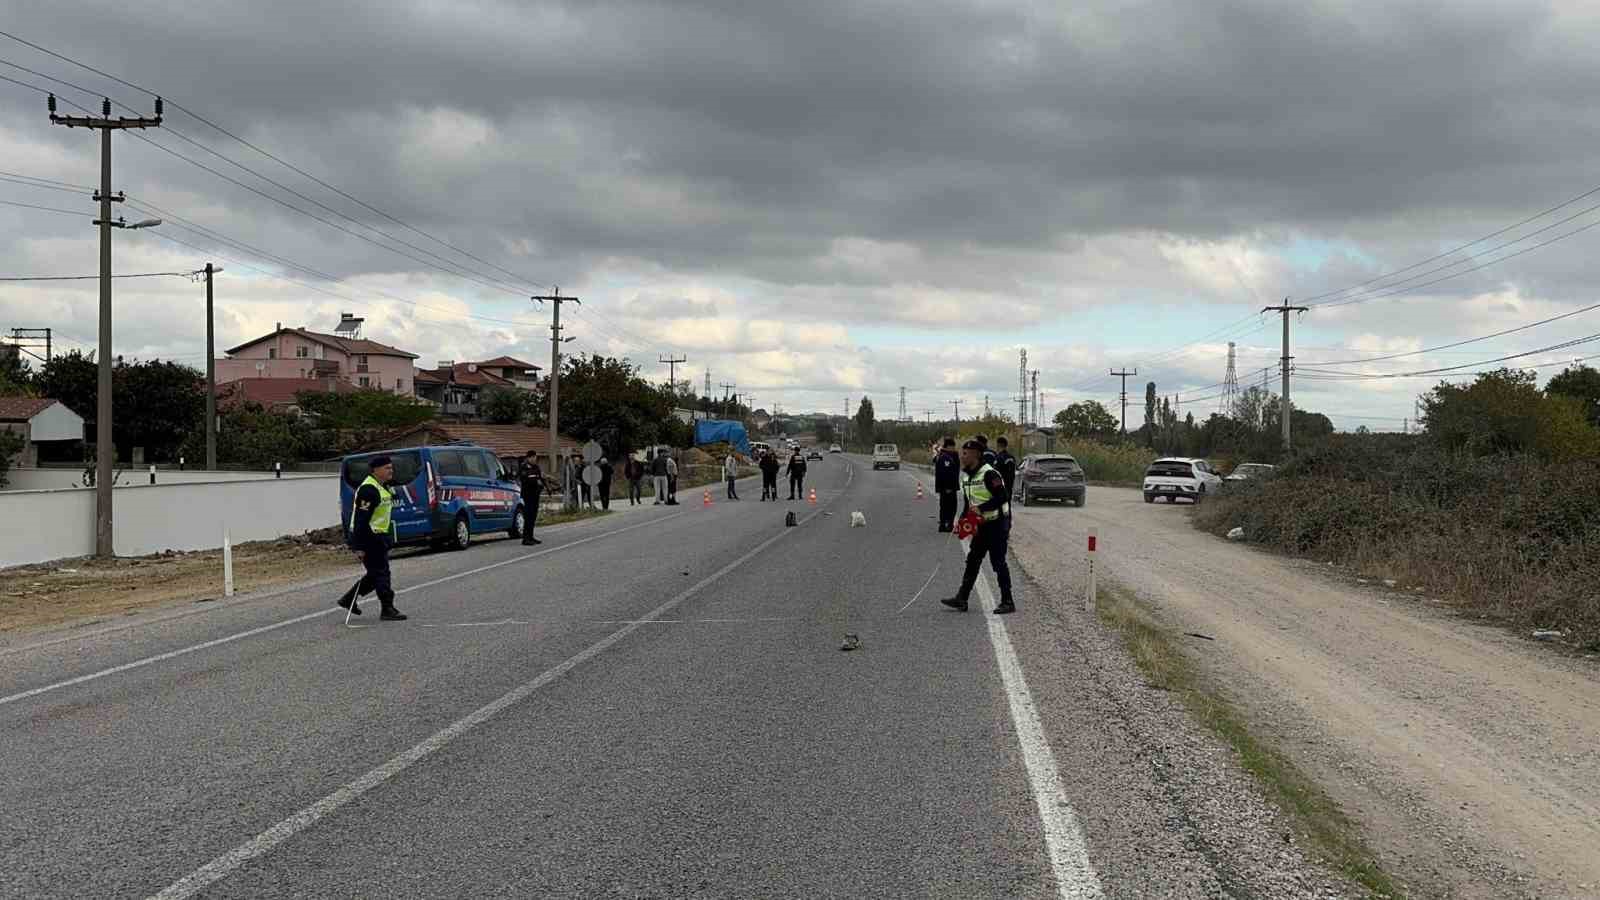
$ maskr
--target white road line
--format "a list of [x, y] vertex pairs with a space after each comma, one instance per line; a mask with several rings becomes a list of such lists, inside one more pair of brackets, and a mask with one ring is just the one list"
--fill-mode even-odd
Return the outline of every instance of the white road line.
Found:
[[[652, 610], [645, 618], [626, 625], [582, 651], [459, 720], [322, 799], [306, 807], [248, 841], [219, 856], [153, 896], [152, 900], [187, 900], [255, 859], [264, 855], [302, 831], [444, 747], [625, 638], [644, 623], [655, 620], [791, 533], [791, 529], [785, 529]], [[802, 524], [819, 515], [820, 510], [801, 519]]]
[[[1009, 638], [1004, 619], [982, 609], [1008, 701], [1012, 720], [1016, 729], [1030, 785], [1039, 813], [1048, 853], [1060, 897], [1064, 900], [1098, 900], [1104, 896], [1089, 857], [1087, 842], [1072, 808], [1062, 788], [1057, 766], [1021, 668]], [[975, 585], [982, 605], [991, 609], [996, 603], [985, 576], [980, 576]]]
[[[129, 671], [199, 651], [241, 640], [327, 615], [345, 612], [337, 606], [325, 609], [179, 649], [133, 661], [106, 669], [10, 695], [0, 697], [0, 706], [46, 693]], [[396, 591], [397, 596], [421, 590], [447, 582], [530, 560], [598, 540], [660, 523], [689, 513], [685, 511], [642, 523], [584, 538], [554, 547], [442, 577]]]
[[508, 619], [498, 621], [438, 624], [425, 624], [419, 627], [424, 628], [450, 628], [483, 627], [510, 625], [532, 625], [537, 623], [531, 621]]

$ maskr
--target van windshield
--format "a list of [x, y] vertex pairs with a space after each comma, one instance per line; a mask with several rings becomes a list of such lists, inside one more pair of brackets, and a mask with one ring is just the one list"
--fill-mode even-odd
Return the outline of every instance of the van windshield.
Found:
[[[420, 454], [412, 451], [389, 454], [394, 465], [394, 483], [405, 484], [414, 481], [421, 469]], [[369, 456], [349, 458], [345, 461], [343, 475], [345, 482], [353, 488], [358, 487], [370, 473]]]

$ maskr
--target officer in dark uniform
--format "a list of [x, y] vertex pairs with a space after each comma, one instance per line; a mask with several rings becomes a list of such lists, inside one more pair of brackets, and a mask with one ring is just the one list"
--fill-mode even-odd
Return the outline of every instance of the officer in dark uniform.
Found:
[[960, 491], [960, 463], [954, 438], [946, 436], [943, 440], [942, 450], [936, 456], [933, 464], [935, 487], [939, 502], [939, 532], [948, 533], [954, 530], [958, 495]]
[[993, 466], [997, 463], [997, 454], [990, 449], [988, 438], [982, 434], [978, 434], [974, 438], [980, 446], [980, 460], [982, 464]]
[[402, 621], [408, 618], [394, 606], [389, 563], [389, 550], [393, 542], [392, 495], [387, 486], [392, 479], [394, 470], [389, 456], [377, 455], [369, 459], [369, 474], [357, 490], [348, 529], [348, 544], [362, 562], [366, 571], [363, 577], [339, 599], [338, 606], [360, 616], [361, 612], [357, 601], [361, 595], [376, 592], [381, 602], [380, 620]]
[[1008, 450], [1008, 440], [1005, 436], [1001, 436], [996, 439], [999, 450], [993, 465], [1000, 473], [1005, 482], [1008, 499], [1012, 496], [1017, 475], [1018, 461]]
[[534, 537], [534, 531], [544, 488], [544, 479], [535, 451], [529, 449], [520, 463], [518, 474], [524, 507], [524, 527], [521, 541], [525, 545], [537, 545], [543, 542]]
[[982, 447], [977, 440], [969, 440], [963, 446], [961, 454], [961, 483], [966, 505], [963, 515], [974, 510], [981, 521], [972, 539], [960, 588], [956, 596], [941, 600], [942, 604], [964, 612], [968, 609], [968, 599], [979, 575], [984, 558], [988, 557], [1002, 596], [993, 612], [997, 616], [1016, 612], [1006, 555], [1010, 524], [1010, 505], [1003, 478], [996, 469], [981, 460]]

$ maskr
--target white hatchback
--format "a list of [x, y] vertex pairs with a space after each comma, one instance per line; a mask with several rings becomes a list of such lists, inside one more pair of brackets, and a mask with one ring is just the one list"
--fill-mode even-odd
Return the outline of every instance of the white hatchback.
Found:
[[1180, 497], [1185, 497], [1198, 504], [1208, 493], [1214, 494], [1223, 486], [1223, 479], [1204, 459], [1172, 457], [1155, 460], [1148, 468], [1143, 481], [1143, 495], [1146, 503], [1153, 503], [1156, 497], [1166, 497], [1170, 504]]

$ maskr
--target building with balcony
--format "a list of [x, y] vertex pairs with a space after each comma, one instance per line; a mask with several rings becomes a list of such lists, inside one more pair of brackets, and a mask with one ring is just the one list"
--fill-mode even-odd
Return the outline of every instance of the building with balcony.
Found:
[[440, 360], [433, 369], [415, 369], [412, 375], [417, 398], [437, 408], [440, 414], [447, 417], [474, 418], [478, 416], [478, 399], [483, 389], [493, 387], [508, 389], [529, 389], [512, 380], [501, 376], [477, 363]]
[[376, 389], [407, 395], [415, 393], [413, 362], [418, 355], [361, 336], [362, 319], [345, 312], [333, 334], [317, 332], [304, 327], [284, 328], [280, 323], [273, 332], [225, 351], [228, 357], [215, 361], [216, 380], [219, 385], [242, 379], [336, 379], [356, 388]]

